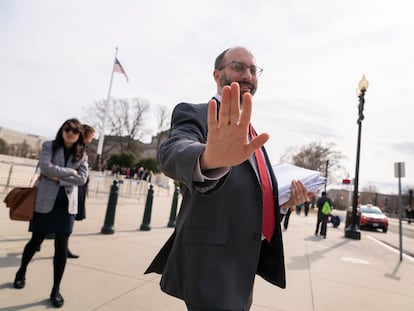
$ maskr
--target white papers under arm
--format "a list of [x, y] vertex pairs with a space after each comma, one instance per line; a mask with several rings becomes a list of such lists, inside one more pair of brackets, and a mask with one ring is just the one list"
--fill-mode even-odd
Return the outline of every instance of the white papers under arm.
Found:
[[307, 169], [293, 165], [284, 163], [282, 164], [274, 165], [273, 169], [277, 178], [279, 195], [279, 204], [281, 205], [287, 202], [290, 198], [291, 184], [292, 180], [300, 180], [305, 186], [308, 192], [315, 192], [322, 186], [326, 184], [326, 178], [321, 176], [319, 171]]

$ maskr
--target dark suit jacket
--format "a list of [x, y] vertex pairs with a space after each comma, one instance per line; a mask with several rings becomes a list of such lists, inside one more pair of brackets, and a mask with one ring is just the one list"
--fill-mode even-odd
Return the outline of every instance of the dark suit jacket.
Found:
[[[162, 171], [168, 176], [180, 182], [183, 197], [174, 232], [147, 269], [146, 273], [154, 272], [163, 274], [161, 281], [161, 287], [163, 291], [184, 300], [193, 307], [228, 310], [242, 309], [248, 300], [252, 290], [255, 274], [280, 287], [285, 288], [285, 274], [283, 248], [279, 219], [279, 208], [276, 208], [276, 228], [271, 242], [262, 241], [262, 199], [260, 182], [254, 167], [248, 160], [237, 166], [231, 167], [230, 172], [216, 183], [210, 182], [198, 183], [192, 180], [198, 158], [204, 149], [207, 136], [207, 104], [194, 105], [182, 103], [175, 108], [172, 117], [170, 138], [160, 146], [158, 158]], [[277, 189], [277, 183], [265, 151], [264, 153], [271, 174], [273, 189]], [[274, 192], [275, 206], [279, 206], [277, 192]], [[199, 187], [206, 189], [213, 188], [205, 192], [198, 192]]]

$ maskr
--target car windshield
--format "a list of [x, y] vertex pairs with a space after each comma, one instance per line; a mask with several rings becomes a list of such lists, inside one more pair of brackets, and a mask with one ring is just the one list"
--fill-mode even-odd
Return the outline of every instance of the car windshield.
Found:
[[371, 208], [362, 208], [362, 213], [380, 214], [381, 214], [383, 213], [379, 210]]

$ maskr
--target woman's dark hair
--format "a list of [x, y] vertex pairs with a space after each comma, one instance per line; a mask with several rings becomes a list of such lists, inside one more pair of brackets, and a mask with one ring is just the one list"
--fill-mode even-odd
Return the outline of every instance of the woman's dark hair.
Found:
[[72, 118], [65, 121], [60, 127], [52, 144], [52, 154], [54, 155], [57, 149], [64, 146], [64, 142], [62, 134], [64, 127], [69, 126], [73, 129], [77, 129], [79, 132], [79, 137], [76, 143], [75, 142], [69, 151], [73, 157], [72, 162], [76, 162], [80, 160], [83, 156], [84, 152], [84, 132], [83, 127], [80, 121], [76, 118]]
[[91, 134], [95, 133], [95, 131], [93, 127], [87, 124], [84, 124], [82, 125], [84, 133], [83, 132], [84, 136], [84, 137], [88, 137]]

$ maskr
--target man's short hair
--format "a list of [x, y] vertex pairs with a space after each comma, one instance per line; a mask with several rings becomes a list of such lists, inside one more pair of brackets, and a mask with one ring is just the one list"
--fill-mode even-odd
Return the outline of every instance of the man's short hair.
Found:
[[218, 55], [215, 61], [214, 69], [218, 70], [219, 69], [224, 65], [223, 62], [223, 58], [224, 60], [225, 54], [231, 49], [229, 48], [228, 48]]

